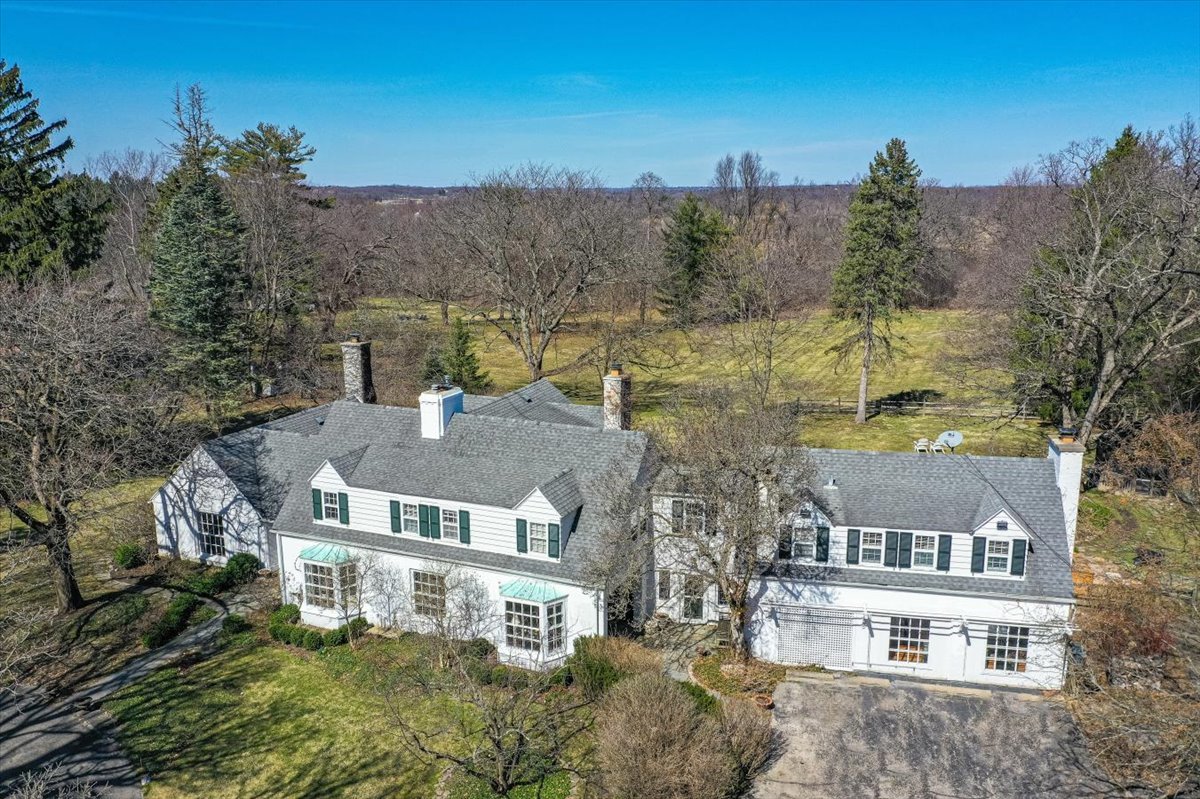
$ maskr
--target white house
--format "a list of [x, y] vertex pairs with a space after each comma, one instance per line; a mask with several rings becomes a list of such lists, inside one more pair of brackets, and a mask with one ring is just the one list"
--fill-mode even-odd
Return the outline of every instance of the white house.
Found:
[[[751, 650], [757, 657], [781, 663], [1028, 688], [1056, 689], [1062, 685], [1067, 637], [1074, 603], [1071, 566], [1083, 448], [1070, 437], [1051, 440], [1047, 459], [809, 449], [816, 475], [809, 493], [814, 497], [781, 522], [778, 551], [767, 557], [751, 591], [752, 607], [748, 633]], [[716, 589], [688, 571], [669, 532], [659, 527], [653, 597], [659, 612], [681, 621], [710, 622], [721, 618], [725, 609]], [[658, 495], [654, 524], [704, 526], [704, 505], [685, 496]]]
[[[421, 394], [417, 409], [374, 405], [369, 343], [354, 340], [342, 344], [347, 398], [207, 442], [196, 449], [153, 498], [159, 546], [163, 553], [220, 564], [234, 552], [251, 552], [278, 573], [284, 601], [299, 604], [304, 622], [329, 628], [344, 622], [350, 609], [377, 624], [423, 625], [444, 617], [454, 586], [469, 583], [495, 622], [484, 632], [507, 660], [540, 665], [560, 663], [578, 636], [607, 632], [606, 592], [588, 567], [605, 549], [602, 527], [609, 497], [619, 485], [649, 485], [647, 437], [629, 429], [630, 383], [618, 368], [604, 378], [604, 407], [573, 405], [545, 379], [498, 398], [466, 395], [458, 388], [438, 385]], [[809, 450], [817, 476], [808, 493], [814, 498], [781, 523], [778, 550], [766, 555], [754, 587], [748, 642], [756, 656], [776, 662], [1023, 687], [1059, 688], [1073, 603], [1070, 569], [1083, 449], [1072, 441], [1055, 439], [1047, 459]], [[642, 611], [694, 622], [716, 622], [724, 612], [716, 590], [675, 562], [668, 547], [658, 546], [646, 572]], [[705, 525], [703, 505], [687, 498], [665, 495], [651, 499], [670, 524]]]
[[420, 395], [418, 409], [371, 404], [369, 343], [355, 340], [343, 344], [347, 398], [207, 442], [195, 451], [153, 498], [160, 551], [218, 564], [235, 552], [251, 552], [278, 573], [284, 601], [299, 604], [305, 623], [331, 628], [345, 622], [350, 610], [377, 624], [430, 622], [445, 616], [450, 584], [467, 582], [490, 603], [494, 622], [477, 632], [492, 639], [505, 659], [547, 666], [565, 658], [577, 636], [606, 633], [605, 591], [586, 577], [590, 553], [598, 546], [603, 483], [615, 474], [628, 481], [638, 480], [646, 455], [646, 435], [628, 430], [629, 379], [618, 370], [604, 379], [605, 407], [573, 405], [545, 379], [501, 397], [473, 397], [454, 387], [437, 385]]

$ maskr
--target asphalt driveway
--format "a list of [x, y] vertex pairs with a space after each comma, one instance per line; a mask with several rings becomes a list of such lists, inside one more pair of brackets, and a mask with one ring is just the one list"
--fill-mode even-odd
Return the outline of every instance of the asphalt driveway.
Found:
[[1127, 795], [1113, 790], [1093, 767], [1067, 710], [1058, 701], [1010, 692], [975, 691], [848, 676], [821, 675], [781, 684], [775, 693], [775, 720], [784, 744], [777, 761], [757, 785], [758, 799], [1068, 799]]

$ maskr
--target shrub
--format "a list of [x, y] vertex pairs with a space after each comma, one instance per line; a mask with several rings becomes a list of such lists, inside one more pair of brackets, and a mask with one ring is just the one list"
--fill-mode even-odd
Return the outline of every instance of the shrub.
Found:
[[484, 638], [476, 638], [463, 642], [462, 647], [462, 655], [468, 659], [482, 661], [490, 660], [495, 656], [497, 651], [495, 645], [490, 641]]
[[323, 642], [323, 638], [322, 634], [314, 630], [308, 630], [304, 632], [301, 645], [306, 649], [314, 651], [321, 649]]
[[362, 617], [355, 617], [347, 626], [350, 637], [355, 638], [361, 637], [371, 626], [370, 622], [366, 619]]
[[257, 572], [262, 568], [262, 564], [257, 557], [249, 553], [238, 553], [229, 558], [222, 572], [226, 574], [232, 585], [239, 585], [251, 582], [257, 576]]
[[136, 568], [142, 565], [146, 562], [145, 553], [138, 543], [123, 543], [117, 546], [114, 551], [113, 559], [116, 566], [121, 569], [131, 569]]
[[222, 624], [222, 633], [228, 635], [233, 635], [251, 630], [251, 626], [244, 616], [237, 614], [229, 614], [224, 620]]
[[201, 600], [193, 594], [183, 593], [175, 596], [168, 605], [163, 615], [142, 637], [142, 643], [146, 648], [151, 649], [162, 645], [174, 638], [185, 628], [191, 615], [201, 604]]
[[574, 652], [567, 660], [571, 678], [589, 699], [597, 699], [622, 678], [642, 674], [658, 674], [662, 672], [662, 662], [659, 654], [629, 639], [612, 637], [589, 636], [576, 639]]
[[676, 682], [660, 674], [641, 674], [624, 679], [612, 688], [599, 706], [596, 723], [596, 748], [603, 786], [609, 794], [622, 797], [649, 796], [719, 799], [727, 795], [734, 782], [733, 766], [726, 754], [721, 732], [716, 720], [698, 711], [695, 703]]
[[297, 624], [300, 620], [301, 616], [301, 612], [297, 604], [285, 604], [271, 613], [269, 619], [270, 623]]
[[325, 632], [323, 638], [323, 645], [330, 648], [346, 644], [349, 640], [348, 626], [344, 625], [335, 629]]
[[718, 707], [718, 700], [703, 687], [691, 682], [680, 682], [679, 685], [692, 699], [700, 712], [711, 715], [715, 715]]
[[749, 789], [754, 778], [765, 771], [779, 745], [778, 735], [772, 727], [770, 716], [744, 700], [726, 699], [721, 703], [718, 721], [734, 766], [735, 790], [739, 795]]

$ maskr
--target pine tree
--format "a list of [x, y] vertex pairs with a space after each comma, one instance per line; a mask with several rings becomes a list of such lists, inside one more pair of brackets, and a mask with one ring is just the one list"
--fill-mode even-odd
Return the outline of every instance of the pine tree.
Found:
[[851, 331], [836, 349], [844, 361], [861, 351], [861, 368], [856, 423], [865, 423], [870, 370], [877, 359], [889, 359], [893, 353], [892, 321], [909, 308], [916, 283], [916, 270], [922, 254], [919, 241], [922, 195], [919, 185], [920, 170], [909, 157], [903, 140], [891, 139], [882, 153], [877, 153], [851, 202], [845, 235], [845, 254], [834, 274], [831, 302], [835, 317], [846, 323]]
[[240, 302], [242, 291], [241, 252], [242, 229], [214, 174], [197, 174], [180, 189], [168, 207], [157, 236], [151, 286], [152, 310], [154, 321], [175, 336], [170, 350], [172, 368], [184, 385], [197, 393], [212, 417], [218, 418], [228, 402], [246, 379]]
[[449, 342], [445, 348], [432, 349], [426, 359], [423, 376], [426, 381], [432, 383], [441, 382], [445, 377], [449, 377], [452, 384], [458, 386], [468, 393], [479, 394], [485, 393], [492, 385], [488, 374], [480, 370], [480, 365], [474, 350], [473, 340], [470, 329], [461, 317], [455, 319], [451, 330]]
[[107, 205], [103, 193], [96, 193], [84, 178], [62, 174], [63, 158], [73, 145], [69, 136], [56, 144], [51, 139], [66, 127], [66, 119], [45, 124], [38, 111], [39, 102], [23, 86], [19, 67], [0, 60], [0, 278], [24, 284], [36, 279], [80, 269], [99, 256], [106, 219]]
[[698, 197], [689, 193], [670, 215], [664, 235], [664, 258], [667, 270], [666, 284], [660, 294], [659, 301], [664, 311], [676, 326], [688, 326], [696, 321], [698, 300], [705, 285], [713, 258], [730, 237], [731, 231], [718, 211], [708, 208]]

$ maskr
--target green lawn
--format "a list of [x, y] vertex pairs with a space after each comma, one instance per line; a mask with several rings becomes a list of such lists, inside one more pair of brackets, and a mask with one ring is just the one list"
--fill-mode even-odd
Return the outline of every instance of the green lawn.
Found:
[[[151, 776], [148, 799], [244, 797], [430, 797], [438, 771], [420, 764], [406, 754], [388, 732], [388, 712], [381, 701], [345, 668], [345, 656], [331, 658], [284, 648], [243, 636], [241, 641], [190, 667], [168, 668], [116, 694], [105, 706], [121, 723], [120, 742], [137, 767]], [[430, 707], [410, 708], [411, 713], [429, 712], [437, 703], [431, 699]]]

